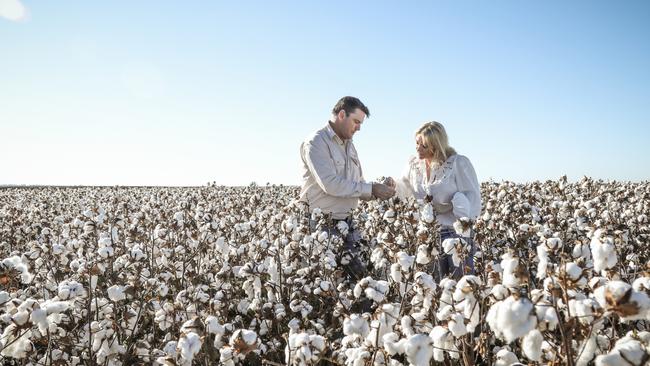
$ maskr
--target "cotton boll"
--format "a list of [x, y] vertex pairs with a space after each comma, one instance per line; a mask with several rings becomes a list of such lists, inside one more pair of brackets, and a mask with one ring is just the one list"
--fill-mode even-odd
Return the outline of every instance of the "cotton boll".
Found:
[[[432, 329], [429, 336], [433, 341], [433, 357], [435, 361], [439, 362], [443, 362], [445, 358], [445, 350], [456, 351], [457, 348], [454, 342], [452, 335], [449, 330], [441, 326], [437, 326]], [[457, 354], [454, 352], [448, 352], [452, 358], [457, 358]]]
[[423, 206], [421, 211], [420, 218], [423, 221], [430, 224], [431, 223], [435, 220], [435, 216], [433, 208], [431, 204], [429, 203], [428, 203]]
[[650, 307], [650, 299], [646, 293], [642, 292], [634, 291], [631, 285], [621, 281], [610, 281], [604, 286], [597, 288], [594, 292], [594, 297], [598, 302], [606, 311], [615, 313], [619, 315], [623, 321], [642, 319], [647, 318]]
[[548, 250], [545, 244], [541, 244], [537, 246], [537, 257], [539, 261], [538, 264], [536, 277], [539, 279], [546, 279], [549, 260]]
[[640, 365], [643, 363], [647, 363], [649, 355], [645, 346], [637, 340], [623, 338], [616, 342], [615, 348], [606, 355], [601, 355], [596, 357], [595, 364], [597, 366], [619, 366]]
[[369, 326], [367, 318], [358, 314], [351, 314], [350, 316], [345, 318], [343, 325], [343, 333], [346, 335], [351, 335], [355, 334], [365, 338], [369, 332]]
[[418, 246], [417, 251], [416, 259], [416, 263], [421, 264], [427, 264], [431, 262], [431, 258], [430, 251], [428, 245], [423, 244]]
[[399, 337], [396, 333], [392, 332], [384, 335], [383, 340], [384, 350], [391, 356], [405, 353], [405, 347], [408, 340], [405, 338], [399, 339]]
[[533, 328], [522, 340], [522, 348], [525, 355], [529, 360], [539, 362], [541, 359], [541, 347], [543, 340], [543, 336], [539, 330]]
[[452, 259], [454, 266], [460, 266], [460, 260], [459, 249], [461, 246], [461, 239], [457, 238], [450, 238], [444, 240], [442, 244], [444, 252], [452, 257]]
[[599, 228], [593, 235], [590, 245], [591, 253], [592, 251], [594, 270], [597, 272], [614, 267], [617, 262], [617, 257], [613, 239], [610, 237], [604, 237], [602, 232]]
[[406, 272], [410, 269], [414, 262], [415, 258], [414, 256], [411, 256], [406, 253], [407, 252], [399, 251], [396, 256], [399, 264], [400, 264], [401, 268], [402, 271]]
[[572, 251], [572, 255], [574, 259], [582, 258], [586, 261], [592, 260], [591, 259], [591, 252], [589, 248], [589, 245], [580, 241], [577, 241]]
[[528, 273], [526, 267], [520, 262], [519, 258], [513, 256], [509, 253], [507, 253], [502, 256], [502, 260], [500, 264], [503, 269], [503, 285], [510, 288], [515, 287], [519, 287], [524, 283], [528, 281]]
[[499, 338], [503, 339], [509, 343], [525, 335], [536, 326], [537, 321], [537, 317], [532, 315], [533, 305], [527, 298], [511, 296], [504, 300], [496, 303], [490, 307], [486, 319], [490, 327]]
[[432, 338], [425, 334], [417, 334], [410, 337], [406, 343], [404, 348], [406, 357], [410, 364], [416, 366], [425, 366], [429, 365], [431, 358], [433, 354], [432, 349]]
[[519, 360], [516, 355], [512, 352], [511, 352], [506, 349], [501, 349], [496, 355], [496, 360], [494, 364], [496, 366], [509, 366], [519, 362]]
[[507, 287], [504, 286], [500, 284], [497, 284], [499, 285], [495, 285], [490, 291], [490, 294], [495, 300], [499, 301], [503, 300], [509, 296], [510, 296], [510, 292]]
[[448, 323], [449, 330], [452, 332], [453, 336], [457, 338], [467, 334], [467, 329], [464, 323], [465, 319], [463, 315], [459, 313], [453, 313], [449, 322]]
[[[341, 236], [345, 237], [348, 233], [349, 232], [349, 228], [348, 224], [344, 221], [339, 221], [336, 226], [337, 229], [341, 235]], [[324, 242], [324, 240], [320, 240], [318, 241]]]
[[597, 341], [595, 336], [593, 336], [583, 341], [578, 349], [579, 356], [576, 360], [576, 366], [586, 366], [594, 359], [596, 355], [599, 351]]
[[389, 209], [384, 213], [383, 218], [387, 223], [391, 223], [395, 222], [395, 212], [392, 208], [390, 209]]
[[391, 266], [390, 270], [390, 274], [392, 279], [395, 283], [401, 283], [402, 279], [401, 265], [398, 263], [393, 263]]
[[125, 290], [124, 286], [114, 285], [107, 289], [108, 296], [112, 301], [117, 302], [126, 299]]

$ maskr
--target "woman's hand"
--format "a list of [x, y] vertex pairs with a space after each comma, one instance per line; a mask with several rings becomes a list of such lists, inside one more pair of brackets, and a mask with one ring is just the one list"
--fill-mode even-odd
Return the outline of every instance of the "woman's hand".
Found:
[[394, 179], [391, 177], [384, 177], [381, 182], [382, 183], [389, 186], [389, 187], [394, 188], [396, 187], [396, 183]]

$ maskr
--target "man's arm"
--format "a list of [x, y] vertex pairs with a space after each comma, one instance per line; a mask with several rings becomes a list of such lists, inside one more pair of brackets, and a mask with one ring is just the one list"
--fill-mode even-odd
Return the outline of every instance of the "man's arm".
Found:
[[303, 160], [319, 186], [323, 191], [329, 195], [337, 197], [356, 197], [368, 199], [372, 196], [372, 184], [363, 182], [356, 182], [339, 175], [337, 173], [328, 148], [324, 141], [319, 141], [318, 138], [310, 142], [303, 143], [301, 147], [301, 154]]

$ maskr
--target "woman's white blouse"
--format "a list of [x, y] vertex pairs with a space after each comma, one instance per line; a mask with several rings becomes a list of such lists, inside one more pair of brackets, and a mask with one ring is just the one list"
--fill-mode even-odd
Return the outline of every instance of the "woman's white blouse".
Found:
[[428, 195], [432, 197], [432, 204], [437, 213], [438, 223], [442, 226], [452, 226], [457, 219], [463, 217], [468, 217], [474, 220], [480, 215], [481, 205], [480, 186], [474, 169], [468, 158], [462, 155], [455, 154], [449, 157], [443, 164], [432, 166], [429, 180], [427, 181], [425, 161], [414, 156], [410, 158], [401, 178], [397, 180], [397, 195], [403, 198], [412, 197], [423, 199]]

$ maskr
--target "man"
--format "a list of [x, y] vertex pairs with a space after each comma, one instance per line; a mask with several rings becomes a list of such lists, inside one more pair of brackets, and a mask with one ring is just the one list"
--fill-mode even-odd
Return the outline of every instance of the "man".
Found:
[[331, 117], [327, 125], [303, 142], [300, 150], [303, 163], [303, 183], [299, 200], [307, 204], [311, 210], [318, 208], [325, 214], [330, 215], [333, 221], [329, 232], [337, 231], [336, 227], [342, 220], [350, 228], [344, 239], [344, 251], [341, 255], [349, 257], [342, 264], [347, 274], [351, 279], [358, 280], [365, 274], [365, 268], [358, 259], [355, 244], [360, 235], [352, 226], [351, 211], [357, 207], [359, 199], [368, 200], [373, 198], [388, 199], [395, 194], [394, 188], [383, 183], [368, 183], [364, 180], [358, 155], [352, 140], [353, 135], [360, 129], [366, 117], [370, 116], [369, 110], [358, 98], [347, 96], [340, 99], [333, 108]]

